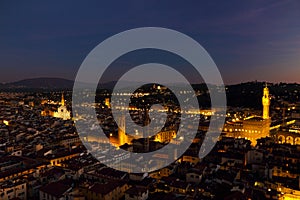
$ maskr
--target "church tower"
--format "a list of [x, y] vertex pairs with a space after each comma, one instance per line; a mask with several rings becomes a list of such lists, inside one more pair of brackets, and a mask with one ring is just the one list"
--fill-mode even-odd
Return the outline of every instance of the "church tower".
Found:
[[53, 117], [60, 118], [64, 120], [68, 120], [71, 119], [71, 114], [69, 110], [68, 112], [66, 105], [65, 107], [65, 103], [64, 94], [62, 94], [61, 103], [61, 105], [55, 113], [54, 111]]
[[270, 103], [269, 90], [267, 86], [268, 85], [266, 85], [263, 91], [262, 103], [263, 107], [263, 119], [269, 119], [269, 109]]
[[118, 134], [119, 146], [121, 146], [125, 144], [126, 142], [127, 144], [127, 136], [125, 131], [126, 131], [125, 119], [125, 115], [121, 115], [119, 118], [118, 123], [119, 128], [118, 129]]
[[65, 104], [64, 93], [62, 93], [61, 102], [61, 106], [65, 106]]

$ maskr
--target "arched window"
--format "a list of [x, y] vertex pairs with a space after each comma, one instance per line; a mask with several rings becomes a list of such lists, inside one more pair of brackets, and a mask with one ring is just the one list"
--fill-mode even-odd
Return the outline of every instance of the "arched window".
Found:
[[281, 136], [278, 136], [278, 140], [280, 144], [286, 143], [285, 142], [285, 137], [283, 135], [279, 135]]
[[286, 139], [286, 143], [292, 144], [293, 146], [294, 142], [294, 138], [290, 136], [289, 135]]
[[295, 138], [295, 145], [300, 145], [300, 137], [296, 137], [298, 138]]

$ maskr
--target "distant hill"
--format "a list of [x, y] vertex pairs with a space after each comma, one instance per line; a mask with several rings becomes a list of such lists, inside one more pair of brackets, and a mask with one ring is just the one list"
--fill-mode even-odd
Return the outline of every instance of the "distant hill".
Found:
[[60, 78], [35, 78], [31, 79], [25, 79], [20, 81], [3, 84], [0, 85], [0, 88], [5, 89], [54, 89], [52, 90], [59, 89], [72, 89], [73, 87], [74, 81]]
[[[228, 105], [236, 107], [245, 107], [262, 109], [262, 100], [263, 88], [265, 87], [265, 83], [261, 82], [249, 82], [245, 83], [240, 84], [227, 86], [227, 91], [226, 89]], [[294, 83], [268, 83], [268, 89], [269, 87], [271, 98], [272, 96], [271, 104], [275, 107], [279, 102], [277, 101], [286, 101], [292, 103], [296, 103], [300, 102], [300, 84]]]
[[[24, 90], [31, 89], [54, 90], [60, 89], [71, 90], [73, 89], [74, 81], [61, 78], [53, 78], [41, 77], [43, 78], [38, 78], [26, 79], [19, 81], [4, 84], [0, 83], [0, 89], [4, 89], [8, 90], [9, 89], [19, 90], [26, 89]], [[118, 84], [125, 88], [130, 87], [134, 87], [134, 86], [138, 87], [147, 83], [139, 82], [122, 81]], [[102, 84], [97, 87], [99, 88], [103, 88], [112, 90], [117, 82], [118, 81], [110, 81], [112, 82], [102, 83]], [[91, 84], [85, 83], [81, 83], [81, 87], [87, 87], [91, 86]]]
[[[228, 106], [239, 107], [245, 107], [261, 109], [261, 101], [263, 90], [265, 83], [256, 81], [252, 82], [242, 83], [234, 85], [226, 85], [227, 104]], [[73, 90], [74, 81], [60, 78], [32, 78], [10, 83], [0, 83], [0, 91], [41, 91], [48, 92], [46, 91], [65, 90]], [[274, 99], [292, 102], [300, 102], [300, 84], [294, 83], [268, 83], [273, 102], [274, 106]], [[206, 93], [207, 89], [206, 84], [193, 84], [193, 88], [196, 90], [202, 91], [202, 95], [198, 97], [200, 103], [210, 106], [210, 99], [209, 94]], [[117, 81], [112, 81], [101, 85], [99, 88], [113, 89], [113, 88]], [[124, 81], [121, 85], [125, 87], [125, 88], [132, 84], [132, 82]], [[141, 86], [143, 84], [139, 82], [134, 82], [133, 85]], [[90, 85], [85, 83], [83, 86]]]

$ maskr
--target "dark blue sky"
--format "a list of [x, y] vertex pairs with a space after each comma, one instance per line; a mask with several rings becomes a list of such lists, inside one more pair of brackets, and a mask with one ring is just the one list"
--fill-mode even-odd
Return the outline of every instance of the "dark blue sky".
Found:
[[17, 3], [13, 1], [0, 1], [0, 63], [1, 67], [0, 82], [7, 82], [36, 77], [61, 77], [73, 80], [81, 63], [85, 57], [95, 46], [108, 37], [119, 32], [138, 27], [153, 26], [171, 28], [189, 35], [200, 43], [210, 54], [219, 68], [226, 83], [235, 83], [256, 80], [276, 82], [300, 82], [300, 1], [295, 0], [281, 1], [268, 0], [264, 1], [165, 1], [158, 0], [144, 1], [139, 0], [129, 1], [73, 1], [21, 1]]

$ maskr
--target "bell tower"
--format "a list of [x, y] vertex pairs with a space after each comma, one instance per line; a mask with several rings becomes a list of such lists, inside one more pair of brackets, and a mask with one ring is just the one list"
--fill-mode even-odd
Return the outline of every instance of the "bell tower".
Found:
[[127, 144], [127, 136], [125, 131], [126, 131], [125, 119], [125, 115], [121, 115], [119, 118], [118, 123], [119, 129], [118, 127], [118, 132], [119, 146], [121, 146], [125, 144], [126, 142]]
[[61, 102], [61, 106], [65, 106], [65, 104], [64, 93], [62, 93]]
[[269, 119], [269, 108], [270, 104], [269, 89], [267, 86], [267, 83], [263, 91], [262, 103], [263, 107], [263, 119]]
[[65, 103], [64, 95], [62, 92], [61, 103], [61, 104], [57, 111], [53, 113], [53, 117], [59, 118], [63, 118], [61, 119], [66, 120], [71, 119], [71, 115], [70, 111], [68, 111], [66, 106]]

